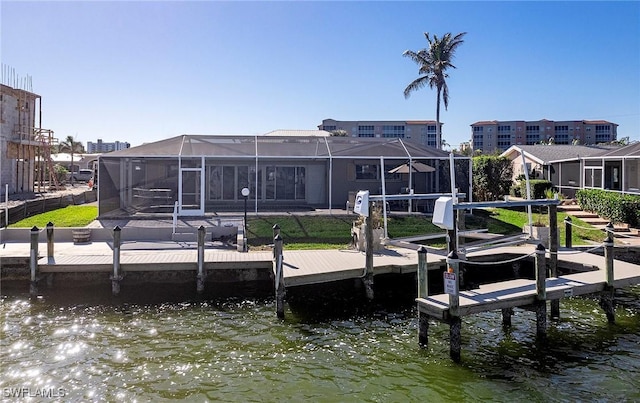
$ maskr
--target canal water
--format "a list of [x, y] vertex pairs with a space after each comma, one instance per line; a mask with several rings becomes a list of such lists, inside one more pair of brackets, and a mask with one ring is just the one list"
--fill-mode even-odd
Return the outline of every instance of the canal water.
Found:
[[551, 322], [546, 344], [535, 342], [535, 314], [517, 309], [510, 329], [503, 330], [499, 311], [462, 318], [462, 362], [456, 365], [448, 357], [448, 326], [433, 321], [427, 348], [418, 347], [413, 281], [391, 282], [377, 289], [376, 302], [369, 303], [354, 283], [290, 291], [285, 320], [277, 320], [273, 298], [219, 299], [191, 297], [171, 302], [159, 292], [116, 300], [110, 296], [72, 290], [30, 299], [22, 292], [9, 293], [1, 298], [0, 385], [2, 401], [15, 401], [16, 396], [33, 401], [57, 400], [62, 401], [297, 401], [331, 402], [454, 401], [640, 401], [640, 286], [618, 291], [617, 324], [609, 325], [596, 299], [572, 298], [561, 301], [561, 321]]

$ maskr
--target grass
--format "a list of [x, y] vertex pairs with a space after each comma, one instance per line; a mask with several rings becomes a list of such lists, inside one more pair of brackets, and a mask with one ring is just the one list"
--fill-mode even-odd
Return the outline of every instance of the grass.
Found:
[[31, 228], [34, 226], [41, 228], [46, 227], [47, 223], [52, 222], [57, 227], [83, 227], [95, 220], [97, 216], [98, 212], [97, 206], [87, 205], [71, 205], [64, 208], [54, 210], [44, 213], [32, 216], [10, 225], [11, 228]]
[[288, 249], [335, 249], [347, 247], [351, 239], [350, 232], [352, 221], [343, 217], [321, 216], [270, 216], [249, 218], [247, 230], [248, 243], [254, 247], [273, 243], [273, 226], [277, 224], [280, 228], [280, 233]]
[[[285, 215], [279, 216], [252, 217], [248, 218], [248, 242], [255, 249], [273, 243], [273, 225], [278, 224], [285, 244], [288, 249], [338, 249], [348, 247], [351, 240], [350, 228], [357, 216], [298, 216]], [[475, 209], [472, 215], [467, 215], [465, 223], [467, 229], [486, 229], [490, 232], [505, 235], [521, 233], [523, 226], [529, 222], [525, 211], [502, 209]], [[10, 225], [15, 228], [30, 228], [34, 226], [44, 228], [48, 222], [53, 222], [56, 227], [84, 227], [97, 217], [97, 206], [81, 206], [70, 206], [34, 216]], [[397, 216], [391, 215], [388, 220], [388, 233], [391, 238], [397, 238], [423, 234], [442, 232], [444, 231], [432, 224], [431, 217], [421, 216]], [[573, 226], [572, 241], [574, 245], [586, 244], [590, 242], [602, 242], [605, 234], [597, 229], [587, 230]], [[565, 245], [565, 230], [563, 221], [567, 214], [560, 212], [558, 216], [560, 244]], [[580, 227], [592, 227], [580, 219], [572, 217], [573, 223]], [[548, 215], [534, 214], [534, 222], [539, 220], [548, 223]], [[442, 240], [433, 240], [432, 246], [442, 245]]]
[[[489, 209], [477, 211], [477, 214], [487, 217], [487, 227], [491, 233], [508, 234], [521, 232], [524, 225], [528, 223], [528, 216], [526, 212], [522, 211], [507, 209]], [[602, 242], [605, 237], [604, 232], [575, 217], [570, 218], [574, 226], [572, 230], [572, 245], [583, 245], [592, 242]], [[565, 245], [566, 235], [564, 220], [568, 215], [563, 212], [558, 212], [557, 216], [559, 241], [561, 245]], [[549, 220], [547, 214], [541, 214], [534, 212], [533, 217], [534, 224], [538, 222], [548, 226]], [[578, 228], [578, 227], [593, 228], [589, 229]]]
[[[255, 247], [272, 243], [273, 225], [278, 224], [281, 229], [281, 235], [288, 249], [333, 249], [347, 247], [350, 241], [350, 229], [353, 221], [357, 217], [350, 218], [326, 216], [306, 216], [302, 217], [286, 216], [253, 217], [248, 220], [248, 238], [249, 244]], [[522, 228], [529, 221], [526, 212], [506, 209], [475, 209], [473, 215], [467, 215], [465, 224], [467, 229], [486, 229], [490, 232], [505, 235], [522, 233]], [[431, 217], [419, 216], [391, 216], [388, 220], [388, 233], [391, 238], [397, 238], [415, 235], [443, 232], [443, 230], [432, 224]], [[605, 234], [599, 229], [586, 230], [574, 226], [572, 233], [572, 245], [588, 244], [590, 242], [602, 242]], [[563, 221], [567, 214], [560, 212], [558, 216], [560, 245], [565, 245], [565, 230]], [[548, 224], [548, 218], [546, 214], [538, 215], [534, 214], [534, 222], [539, 221]], [[582, 220], [572, 217], [573, 223], [581, 227], [593, 227]], [[441, 245], [443, 240], [435, 240], [432, 245]]]

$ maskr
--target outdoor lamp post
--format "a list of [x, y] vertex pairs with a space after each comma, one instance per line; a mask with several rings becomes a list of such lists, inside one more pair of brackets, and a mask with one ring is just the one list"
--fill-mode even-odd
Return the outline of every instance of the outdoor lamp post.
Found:
[[241, 190], [241, 193], [244, 198], [244, 223], [245, 229], [247, 226], [247, 202], [250, 192], [249, 188], [245, 187]]

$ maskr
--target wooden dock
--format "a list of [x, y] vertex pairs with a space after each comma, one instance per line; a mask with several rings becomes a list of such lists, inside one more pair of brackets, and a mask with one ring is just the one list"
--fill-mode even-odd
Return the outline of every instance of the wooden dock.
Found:
[[[285, 285], [289, 287], [360, 278], [366, 265], [364, 252], [340, 249], [342, 250], [314, 250], [284, 251], [283, 261]], [[122, 244], [119, 260], [121, 272], [184, 271], [196, 271], [198, 267], [198, 255], [195, 243], [163, 242], [133, 242]], [[37, 268], [39, 273], [101, 273], [113, 271], [113, 244], [106, 242], [92, 242], [87, 244], [58, 243], [53, 257], [41, 256], [46, 255], [47, 247], [46, 243], [40, 243], [38, 249], [40, 256], [37, 261]], [[266, 251], [242, 253], [232, 250], [205, 246], [203, 268], [207, 271], [233, 269], [263, 269], [274, 270], [273, 251]], [[386, 249], [374, 254], [374, 274], [396, 273], [401, 274], [417, 271], [417, 254], [413, 250], [399, 248]], [[4, 261], [19, 261], [28, 262], [30, 252], [28, 243], [8, 243], [0, 251], [0, 258]], [[439, 254], [429, 254], [430, 264], [441, 266], [444, 262], [444, 251]]]
[[[615, 259], [613, 238], [610, 234], [603, 244], [604, 256], [571, 250], [549, 251], [539, 244], [532, 253], [530, 246], [522, 251], [526, 257], [534, 256], [535, 280], [519, 278], [482, 285], [472, 290], [460, 290], [460, 265], [481, 264], [468, 256], [463, 260], [453, 251], [447, 258], [447, 270], [444, 274], [444, 294], [428, 295], [428, 288], [421, 279], [427, 278], [424, 268], [418, 268], [418, 298], [416, 299], [419, 318], [418, 340], [421, 345], [426, 345], [428, 341], [429, 317], [450, 325], [450, 356], [455, 361], [460, 361], [462, 317], [488, 311], [502, 310], [502, 326], [510, 326], [514, 307], [536, 311], [536, 334], [538, 338], [546, 339], [547, 325], [547, 303], [551, 305], [551, 317], [560, 317], [560, 300], [569, 297], [591, 294], [600, 295], [600, 304], [610, 324], [615, 322], [615, 289], [640, 283], [640, 266]], [[557, 272], [557, 267], [568, 266], [582, 271], [565, 275], [547, 276], [547, 265], [552, 273]], [[492, 265], [505, 264], [494, 257]], [[524, 247], [520, 246], [502, 249], [521, 249]], [[520, 259], [510, 259], [514, 262]]]
[[[475, 289], [459, 292], [459, 301], [458, 316], [465, 316], [500, 309], [533, 305], [538, 300], [535, 280], [517, 279], [482, 285]], [[597, 267], [600, 269], [545, 279], [546, 300], [558, 300], [564, 298], [601, 292], [607, 286], [604, 257], [591, 254], [577, 254], [559, 255], [559, 265], [566, 261], [573, 264], [581, 264], [585, 267]], [[450, 317], [449, 294], [439, 294], [417, 299], [419, 311], [440, 320], [445, 320]], [[614, 259], [614, 288], [620, 288], [640, 283], [640, 266]], [[523, 252], [527, 252], [524, 248], [518, 247]], [[528, 250], [531, 253], [531, 245]], [[512, 250], [517, 248], [508, 248]]]

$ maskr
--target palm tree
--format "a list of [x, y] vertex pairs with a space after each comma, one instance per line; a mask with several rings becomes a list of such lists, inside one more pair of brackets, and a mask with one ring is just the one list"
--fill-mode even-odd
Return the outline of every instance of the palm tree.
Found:
[[84, 148], [81, 142], [76, 142], [73, 137], [69, 135], [66, 137], [65, 141], [61, 142], [58, 147], [58, 152], [66, 152], [70, 154], [71, 158], [71, 167], [70, 165], [71, 173], [71, 185], [73, 186], [74, 177], [73, 176], [74, 157], [74, 153], [80, 153], [84, 151]]
[[440, 120], [440, 109], [441, 99], [444, 103], [445, 109], [448, 109], [449, 94], [446, 79], [450, 76], [445, 72], [450, 68], [456, 68], [452, 63], [453, 58], [458, 47], [464, 42], [462, 38], [466, 35], [466, 32], [459, 33], [453, 37], [451, 33], [446, 33], [442, 38], [438, 38], [434, 33], [433, 38], [427, 31], [424, 34], [430, 46], [417, 52], [406, 50], [402, 55], [408, 57], [416, 63], [419, 67], [419, 77], [414, 80], [405, 88], [404, 93], [405, 98], [408, 98], [412, 92], [422, 88], [427, 85], [431, 88], [436, 88], [437, 92], [436, 125], [436, 144], [442, 146]]

